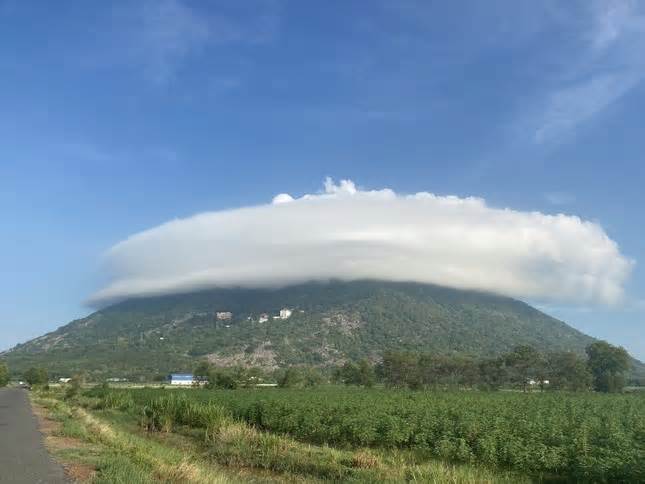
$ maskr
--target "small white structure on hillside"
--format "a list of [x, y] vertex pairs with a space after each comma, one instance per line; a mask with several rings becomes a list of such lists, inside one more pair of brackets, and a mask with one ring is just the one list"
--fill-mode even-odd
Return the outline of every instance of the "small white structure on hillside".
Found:
[[224, 311], [220, 312], [216, 312], [216, 319], [219, 320], [230, 320], [232, 317], [232, 313], [227, 311]]
[[67, 377], [62, 377], [58, 379], [59, 383], [69, 383], [71, 380], [71, 378]]
[[264, 313], [260, 315], [258, 321], [260, 323], [264, 323], [268, 321], [269, 319], [269, 315], [265, 313]]
[[285, 320], [289, 318], [292, 314], [292, 310], [291, 310], [287, 308], [284, 308], [280, 310], [279, 318]]

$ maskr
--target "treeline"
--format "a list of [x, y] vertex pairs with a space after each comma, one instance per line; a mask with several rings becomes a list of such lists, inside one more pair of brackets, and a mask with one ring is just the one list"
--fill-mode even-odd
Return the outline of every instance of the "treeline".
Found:
[[[418, 389], [430, 388], [441, 389], [456, 388], [490, 390], [512, 388], [524, 390], [550, 390], [616, 392], [622, 391], [626, 383], [625, 376], [630, 367], [630, 359], [626, 350], [603, 341], [591, 343], [586, 349], [586, 357], [570, 352], [540, 352], [531, 346], [518, 346], [511, 351], [497, 357], [480, 359], [458, 356], [391, 351], [385, 352], [381, 360], [376, 362], [365, 359], [355, 362], [347, 362], [340, 367], [323, 369], [314, 367], [298, 366], [270, 371], [255, 367], [222, 368], [214, 366], [205, 361], [199, 363], [192, 373], [208, 388], [235, 389], [273, 383], [285, 388], [312, 387], [328, 382], [369, 387], [378, 383], [388, 387]], [[46, 385], [49, 378], [46, 370], [42, 368], [31, 368], [23, 374], [23, 379], [31, 385]], [[10, 380], [7, 366], [0, 362], [0, 387]]]
[[462, 356], [449, 356], [403, 352], [386, 352], [381, 362], [371, 366], [366, 360], [356, 363], [348, 363], [334, 372], [334, 380], [347, 384], [371, 386], [378, 381], [389, 387], [404, 387], [413, 389], [432, 388], [474, 388], [488, 390], [504, 388], [514, 388], [526, 391], [534, 389], [544, 389], [575, 391], [583, 391], [591, 389], [602, 392], [619, 392], [625, 387], [625, 374], [629, 368], [629, 356], [624, 348], [611, 345], [603, 341], [590, 344], [586, 349], [586, 358], [571, 352], [559, 352], [541, 353], [531, 346], [518, 346], [511, 351], [498, 357], [485, 359], [475, 359]]
[[[22, 377], [25, 381], [31, 385], [44, 385], [48, 383], [48, 374], [46, 369], [32, 367], [25, 372]], [[5, 386], [10, 382], [11, 378], [9, 369], [6, 363], [0, 361], [0, 388]]]
[[572, 352], [540, 352], [531, 346], [518, 346], [511, 351], [494, 358], [478, 359], [468, 357], [391, 351], [384, 354], [381, 361], [374, 362], [364, 359], [357, 362], [347, 362], [338, 368], [323, 370], [311, 367], [299, 366], [267, 372], [259, 368], [223, 368], [213, 366], [206, 362], [200, 363], [194, 371], [195, 376], [204, 381], [206, 387], [232, 389], [242, 387], [253, 387], [259, 384], [271, 382], [286, 388], [313, 387], [323, 383], [334, 383], [370, 387], [378, 383], [393, 388], [428, 389], [469, 389], [492, 390], [511, 388], [527, 391], [536, 390], [549, 390], [619, 392], [625, 385], [625, 374], [629, 368], [629, 355], [623, 348], [601, 341], [588, 346], [584, 357]]

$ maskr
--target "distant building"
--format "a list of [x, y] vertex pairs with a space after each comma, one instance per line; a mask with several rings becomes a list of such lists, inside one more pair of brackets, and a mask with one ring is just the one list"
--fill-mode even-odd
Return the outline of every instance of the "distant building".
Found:
[[197, 381], [192, 374], [182, 374], [178, 373], [176, 374], [170, 374], [168, 378], [169, 384], [171, 385], [186, 386], [190, 386], [197, 382]]
[[216, 319], [219, 320], [228, 320], [232, 319], [232, 313], [227, 311], [223, 312], [216, 312]]
[[267, 322], [269, 319], [269, 315], [265, 313], [264, 313], [259, 316], [258, 322], [261, 323]]
[[59, 383], [69, 383], [71, 380], [71, 378], [67, 377], [62, 377], [58, 379]]
[[292, 314], [292, 310], [285, 308], [284, 308], [280, 310], [279, 318], [285, 320], [289, 318]]

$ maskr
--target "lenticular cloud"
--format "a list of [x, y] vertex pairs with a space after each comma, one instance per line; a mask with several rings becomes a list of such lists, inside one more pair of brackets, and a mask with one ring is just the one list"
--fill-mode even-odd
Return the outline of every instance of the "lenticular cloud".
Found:
[[521, 298], [614, 304], [620, 300], [632, 264], [599, 225], [573, 216], [523, 212], [488, 207], [483, 199], [440, 196], [425, 192], [409, 195], [399, 195], [389, 189], [370, 191], [359, 190], [351, 181], [344, 180], [337, 184], [327, 178], [322, 192], [297, 198], [285, 193], [277, 195], [271, 204], [224, 211], [203, 213], [184, 219], [175, 220], [134, 235], [112, 247], [106, 255], [112, 281], [91, 299], [96, 304], [130, 297], [172, 293], [212, 287], [256, 287], [277, 286], [313, 280], [342, 279], [375, 279], [431, 283], [457, 288], [483, 290]]

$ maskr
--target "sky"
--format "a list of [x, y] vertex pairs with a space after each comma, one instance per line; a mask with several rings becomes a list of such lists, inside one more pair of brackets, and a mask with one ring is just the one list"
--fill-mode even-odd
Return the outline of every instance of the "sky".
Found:
[[213, 284], [270, 284], [272, 273], [284, 284], [312, 277], [376, 277], [429, 282], [495, 291], [524, 300], [589, 334], [626, 347], [635, 356], [645, 361], [645, 226], [643, 219], [645, 170], [642, 113], [645, 100], [645, 5], [636, 1], [396, 1], [341, 1], [313, 2], [269, 0], [234, 2], [174, 0], [95, 2], [0, 1], [0, 349], [5, 349], [85, 315], [110, 298], [192, 289]]

